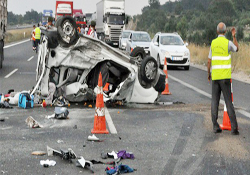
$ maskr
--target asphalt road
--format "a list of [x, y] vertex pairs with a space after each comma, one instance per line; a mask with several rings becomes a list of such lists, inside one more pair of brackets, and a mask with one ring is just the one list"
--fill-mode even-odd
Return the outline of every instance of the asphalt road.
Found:
[[[192, 174], [203, 175], [218, 174], [235, 175], [250, 174], [250, 136], [250, 119], [237, 111], [237, 115], [240, 129], [240, 136], [232, 136], [229, 131], [224, 131], [220, 134], [213, 134], [210, 116], [210, 98], [199, 92], [203, 91], [211, 95], [211, 87], [208, 83], [204, 71], [192, 67], [188, 72], [180, 69], [169, 70], [169, 74], [176, 79], [169, 78], [169, 85], [172, 95], [160, 97], [160, 102], [180, 102], [174, 105], [151, 105], [130, 104], [123, 106], [107, 105], [108, 110], [118, 134], [98, 135], [104, 142], [88, 142], [87, 138], [93, 126], [94, 114], [94, 109], [85, 107], [81, 104], [72, 104], [69, 110], [69, 120], [61, 120], [46, 119], [45, 116], [53, 114], [53, 107], [44, 108], [38, 107], [28, 110], [23, 110], [16, 107], [12, 109], [0, 109], [0, 117], [6, 120], [0, 123], [0, 169], [2, 174], [22, 174], [26, 175], [33, 174], [93, 174], [89, 171], [77, 167], [58, 157], [38, 156], [32, 156], [31, 151], [46, 151], [46, 145], [58, 150], [72, 148], [76, 154], [90, 160], [112, 161], [112, 159], [104, 160], [100, 158], [101, 152], [106, 152], [126, 150], [135, 154], [135, 160], [122, 160], [122, 163], [138, 170], [132, 174], [145, 175], [151, 175]], [[5, 49], [5, 59], [3, 67], [0, 71], [0, 92], [6, 93], [9, 88], [17, 91], [31, 89], [35, 84], [36, 55], [32, 51], [31, 41], [11, 47]], [[249, 112], [249, 85], [237, 81], [233, 81], [235, 105]], [[32, 116], [44, 127], [39, 129], [31, 129], [26, 126], [25, 120], [28, 116]], [[47, 159], [55, 160], [57, 163], [55, 167], [44, 168], [38, 163]], [[109, 165], [95, 165], [94, 167], [97, 175], [105, 174], [105, 168]], [[192, 89], [177, 81], [176, 78], [193, 86], [196, 90]], [[4, 78], [15, 69], [19, 69], [7, 78]], [[223, 115], [223, 106], [221, 106], [220, 116]], [[222, 123], [222, 116], [218, 121]], [[196, 89], [202, 90], [197, 93]], [[35, 57], [27, 62], [33, 56]]]

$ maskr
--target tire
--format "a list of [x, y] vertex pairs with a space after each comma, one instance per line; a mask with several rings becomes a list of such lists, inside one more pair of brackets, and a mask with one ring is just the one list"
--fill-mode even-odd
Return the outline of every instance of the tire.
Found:
[[184, 66], [184, 70], [189, 70], [190, 66]]
[[159, 69], [161, 67], [159, 54], [157, 57], [157, 62]]
[[131, 57], [136, 57], [140, 56], [142, 60], [146, 57], [146, 54], [143, 48], [141, 47], [136, 47], [130, 54]]
[[157, 83], [154, 87], [154, 88], [156, 91], [161, 93], [162, 92], [165, 90], [165, 83], [166, 75], [161, 74]]
[[149, 56], [145, 57], [142, 61], [141, 67], [140, 68], [140, 72], [142, 80], [146, 82], [147, 83], [151, 83], [156, 79], [158, 71], [158, 66], [157, 62], [153, 57]]
[[3, 46], [4, 48], [4, 44], [3, 40], [0, 40], [0, 70], [2, 68], [4, 57], [4, 51]]
[[72, 45], [76, 44], [79, 38], [79, 34], [78, 34], [75, 20], [71, 17], [70, 16], [67, 16], [59, 18], [57, 22], [56, 21], [57, 32], [57, 36], [59, 44], [63, 47], [70, 47]]

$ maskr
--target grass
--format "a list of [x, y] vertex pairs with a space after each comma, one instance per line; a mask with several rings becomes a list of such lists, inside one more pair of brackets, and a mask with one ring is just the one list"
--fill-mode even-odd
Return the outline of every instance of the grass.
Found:
[[[235, 53], [232, 53], [232, 71], [237, 73], [238, 72], [243, 72], [249, 75], [250, 73], [250, 45], [247, 43], [239, 43], [239, 52]], [[203, 45], [205, 46], [198, 46], [194, 44], [189, 44], [188, 48], [189, 48], [191, 55], [191, 63], [193, 63], [203, 65], [207, 65], [207, 61], [210, 47]]]
[[[28, 28], [24, 29], [19, 29], [13, 30], [9, 30], [6, 32], [5, 43], [9, 43], [19, 41], [25, 39], [27, 39], [31, 37], [31, 31], [34, 29], [32, 28]], [[25, 36], [24, 34], [25, 32]]]

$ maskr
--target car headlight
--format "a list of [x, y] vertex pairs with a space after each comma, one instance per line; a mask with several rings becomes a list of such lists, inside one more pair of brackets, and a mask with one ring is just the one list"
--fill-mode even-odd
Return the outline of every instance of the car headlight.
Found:
[[188, 56], [189, 55], [189, 51], [185, 51], [184, 54], [184, 56]]
[[161, 51], [165, 58], [166, 57], [170, 57], [170, 53], [169, 52], [165, 50], [161, 50]]
[[123, 41], [122, 46], [126, 47], [127, 43], [125, 41], [124, 43]]

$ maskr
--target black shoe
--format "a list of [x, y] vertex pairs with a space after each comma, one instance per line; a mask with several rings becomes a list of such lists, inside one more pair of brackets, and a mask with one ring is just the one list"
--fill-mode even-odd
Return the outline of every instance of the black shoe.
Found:
[[220, 128], [215, 127], [213, 130], [214, 133], [221, 133], [222, 131], [223, 130], [219, 127]]
[[237, 130], [232, 130], [231, 134], [234, 135], [239, 135], [239, 131], [236, 129]]

